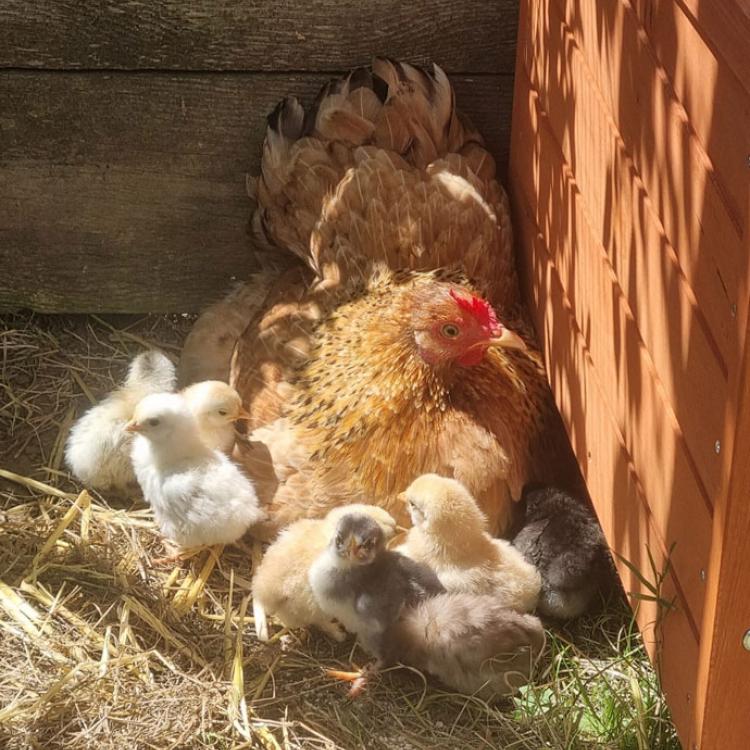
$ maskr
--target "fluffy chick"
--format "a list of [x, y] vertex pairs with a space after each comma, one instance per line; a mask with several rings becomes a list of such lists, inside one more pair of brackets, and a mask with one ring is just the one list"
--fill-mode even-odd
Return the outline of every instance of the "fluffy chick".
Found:
[[487, 530], [487, 519], [468, 490], [458, 481], [433, 474], [424, 474], [416, 479], [400, 496], [408, 506], [413, 525], [399, 551], [413, 559], [430, 566], [435, 572], [447, 591], [494, 595], [497, 605], [523, 612], [531, 611], [536, 606], [541, 586], [540, 574], [508, 541], [491, 538]]
[[184, 398], [178, 394], [160, 394], [147, 395], [137, 406], [134, 414], [126, 429], [136, 434], [132, 449], [132, 459], [135, 473], [145, 498], [152, 506], [155, 518], [163, 534], [184, 547], [233, 543], [239, 539], [249, 527], [263, 519], [264, 513], [259, 507], [253, 486], [235, 464], [221, 452], [206, 445], [201, 438], [197, 423]]
[[559, 619], [571, 619], [580, 615], [586, 610], [595, 594], [611, 577], [612, 563], [605, 538], [593, 513], [580, 501], [562, 490], [552, 487], [531, 487], [524, 490], [523, 500], [527, 506], [524, 524], [513, 540], [513, 545], [540, 571], [542, 578], [542, 589], [538, 607], [539, 613]]
[[124, 430], [138, 402], [149, 394], [173, 390], [175, 382], [175, 368], [169, 359], [159, 351], [151, 350], [139, 354], [131, 363], [124, 383], [101, 402], [87, 411], [72, 427], [66, 446], [66, 463], [74, 475], [89, 487], [104, 490], [110, 489], [125, 490], [136, 482], [130, 456], [132, 436]]
[[426, 599], [405, 610], [400, 618], [388, 629], [385, 638], [389, 651], [388, 662], [397, 660], [431, 674], [456, 691], [476, 695], [486, 700], [511, 694], [528, 681], [545, 642], [544, 630], [538, 618], [529, 614], [522, 614], [508, 609], [493, 595], [448, 593]]
[[253, 607], [256, 632], [260, 640], [269, 640], [267, 615], [273, 615], [286, 627], [295, 628], [313, 625], [337, 640], [343, 640], [346, 634], [320, 607], [313, 593], [308, 576], [311, 565], [325, 548], [338, 521], [343, 515], [354, 512], [369, 515], [379, 524], [386, 539], [392, 538], [396, 530], [396, 523], [389, 513], [378, 506], [359, 504], [353, 504], [332, 509], [324, 519], [306, 519], [300, 520], [287, 527], [268, 548], [253, 578]]
[[237, 420], [249, 418], [249, 414], [243, 408], [241, 399], [236, 390], [223, 381], [208, 380], [193, 384], [182, 390], [181, 394], [186, 400], [197, 421], [201, 437], [208, 446], [230, 454], [234, 446], [236, 434], [234, 425]]
[[430, 569], [394, 551], [386, 550], [383, 528], [370, 516], [362, 513], [347, 513], [340, 517], [326, 549], [316, 559], [309, 570], [309, 579], [312, 590], [322, 610], [330, 617], [337, 619], [348, 631], [356, 634], [364, 649], [380, 662], [387, 658], [386, 632], [398, 617], [404, 607], [415, 604], [425, 597], [444, 592], [444, 588]]

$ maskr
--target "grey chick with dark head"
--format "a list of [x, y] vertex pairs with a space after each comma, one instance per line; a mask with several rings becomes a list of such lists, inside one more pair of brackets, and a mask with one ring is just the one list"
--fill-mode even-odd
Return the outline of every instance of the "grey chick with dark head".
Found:
[[542, 588], [537, 609], [542, 615], [565, 620], [574, 618], [584, 613], [599, 590], [604, 590], [613, 577], [613, 565], [605, 538], [596, 518], [584, 502], [558, 488], [542, 486], [529, 486], [524, 489], [523, 498], [526, 508], [523, 526], [513, 539], [512, 544], [539, 570], [542, 580]]
[[387, 629], [399, 616], [405, 606], [413, 606], [426, 597], [444, 592], [444, 588], [432, 570], [396, 552], [386, 549], [384, 532], [379, 524], [370, 516], [360, 513], [350, 513], [339, 519], [327, 549], [317, 557], [310, 569], [309, 578], [312, 590], [322, 610], [331, 617], [336, 619], [350, 632], [356, 634], [364, 649], [380, 662], [389, 659], [388, 646], [384, 639]]

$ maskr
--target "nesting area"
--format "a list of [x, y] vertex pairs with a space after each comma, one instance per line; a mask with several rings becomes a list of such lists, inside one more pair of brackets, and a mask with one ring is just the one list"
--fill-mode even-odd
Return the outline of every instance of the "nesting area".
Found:
[[546, 651], [533, 682], [511, 701], [490, 705], [476, 698], [449, 693], [410, 668], [391, 669], [356, 701], [347, 700], [345, 689], [325, 676], [324, 669], [362, 665], [367, 657], [349, 641], [339, 646], [318, 633], [285, 632], [276, 626], [270, 643], [262, 644], [255, 638], [249, 590], [253, 563], [261, 548], [250, 539], [225, 550], [218, 561], [204, 554], [178, 566], [157, 564], [166, 548], [141, 497], [109, 497], [87, 492], [68, 476], [62, 461], [65, 438], [73, 420], [120, 381], [128, 362], [145, 347], [157, 347], [175, 359], [193, 319], [181, 316], [133, 318], [63, 317], [22, 314], [4, 316], [0, 337], [2, 405], [0, 411], [0, 742], [3, 748], [362, 748], [547, 747], [678, 748], [667, 710], [627, 605], [615, 597], [596, 613], [561, 630], [549, 630]]

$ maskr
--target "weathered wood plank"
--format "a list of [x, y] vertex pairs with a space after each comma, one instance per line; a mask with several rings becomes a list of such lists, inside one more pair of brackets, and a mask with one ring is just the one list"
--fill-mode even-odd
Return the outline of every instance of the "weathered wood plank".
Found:
[[[208, 75], [39, 73], [0, 72], [0, 295], [0, 309], [23, 306], [46, 312], [75, 311], [143, 312], [194, 311], [224, 292], [233, 276], [243, 277], [251, 270], [247, 224], [250, 209], [244, 186], [245, 173], [257, 172], [266, 115], [287, 92], [311, 99], [325, 78], [319, 75], [225, 74]], [[507, 155], [512, 80], [505, 76], [454, 77], [458, 102], [484, 134], [503, 168]]]
[[[681, 269], [678, 254], [665, 235], [658, 207], [652, 203], [584, 62], [582, 54], [566, 30], [553, 0], [544, 0], [530, 14], [530, 32], [521, 27], [521, 58], [525, 59], [532, 85], [539, 96], [551, 130], [583, 196], [586, 220], [610, 265], [648, 352], [660, 382], [703, 481], [712, 503], [720, 482], [721, 458], [714, 452], [714, 442], [722, 437], [728, 389], [725, 360], [733, 354], [727, 339], [722, 337], [723, 358], [712, 327], [701, 309]], [[592, 278], [574, 255], [570, 260], [569, 276], [578, 284], [591, 285]], [[546, 71], [553, 70], [560, 59], [566, 59], [566, 87], [548, 79]], [[544, 37], [544, 44], [532, 50], [530, 40]], [[704, 395], [696, 401], [696, 392]]]
[[[674, 601], [674, 608], [667, 612], [645, 597], [653, 595], [621, 558], [631, 563], [653, 584], [654, 578], [649, 559], [651, 553], [658, 572], [663, 572], [667, 563], [667, 551], [647, 504], [642, 483], [623, 441], [618, 438], [618, 427], [611, 414], [603, 389], [606, 379], [601, 378], [588, 349], [585, 332], [580, 327], [560, 279], [559, 272], [528, 209], [514, 201], [517, 234], [522, 251], [523, 278], [549, 369], [554, 362], [563, 385], [554, 388], [558, 404], [579, 456], [590, 457], [582, 463], [586, 482], [607, 539], [620, 556], [615, 558], [624, 589], [629, 595], [646, 646], [661, 675], [662, 685], [686, 749], [691, 747], [690, 720], [694, 704], [699, 644], [688, 616], [685, 600], [675, 587], [675, 578], [668, 574], [659, 593], [665, 601]], [[525, 169], [529, 154], [513, 148], [511, 163], [511, 176]]]
[[[604, 401], [639, 478], [654, 528], [659, 532], [665, 550], [675, 543], [672, 562], [694, 622], [701, 622], [706, 587], [699, 573], [707, 568], [710, 550], [712, 519], [704, 494], [699, 490], [697, 473], [687, 451], [683, 435], [673, 415], [668, 412], [655, 369], [647, 353], [602, 248], [587, 225], [583, 199], [551, 133], [549, 123], [523, 71], [518, 70], [514, 105], [513, 164], [511, 179], [517, 203], [528, 206], [535, 224], [542, 230], [547, 256], [552, 259], [585, 341], [600, 384]], [[564, 367], [563, 351], [558, 350], [551, 354], [547, 367], [555, 394], [576, 382], [579, 372]], [[586, 477], [603, 469], [597, 444], [577, 442], [579, 435], [571, 434], [574, 449]], [[523, 169], [515, 154], [523, 155], [523, 162], [539, 165], [536, 170]], [[724, 401], [716, 405], [723, 417]], [[616, 538], [609, 541], [620, 551]], [[611, 502], [611, 494], [599, 501]], [[542, 325], [557, 326], [557, 320]], [[536, 262], [550, 262], [546, 256]], [[610, 418], [600, 413], [599, 420]], [[722, 457], [713, 454], [718, 464]]]
[[75, 69], [142, 69], [280, 71], [342, 70], [368, 63], [373, 55], [379, 54], [425, 63], [435, 61], [452, 73], [509, 73], [513, 71], [518, 0], [466, 0], [458, 5], [452, 0], [412, 1], [308, 0], [304, 2], [289, 0], [192, 0], [163, 0], [157, 3], [139, 0], [124, 3], [113, 0], [62, 0], [52, 3], [29, 3], [24, 0], [5, 0], [0, 7], [0, 67]]

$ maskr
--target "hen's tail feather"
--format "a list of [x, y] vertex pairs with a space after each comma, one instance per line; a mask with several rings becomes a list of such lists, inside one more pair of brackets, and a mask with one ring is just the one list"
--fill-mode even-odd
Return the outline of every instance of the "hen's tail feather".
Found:
[[249, 184], [249, 193], [258, 203], [252, 226], [263, 245], [289, 250], [318, 270], [311, 261], [310, 239], [325, 203], [347, 171], [359, 161], [354, 151], [359, 147], [375, 147], [392, 153], [392, 158], [422, 169], [439, 159], [454, 155], [483, 178], [494, 179], [494, 162], [485, 149], [481, 136], [456, 109], [453, 89], [444, 71], [436, 65], [428, 72], [419, 67], [385, 58], [376, 58], [370, 68], [361, 67], [324, 85], [307, 113], [296, 98], [288, 97], [281, 101], [268, 117], [260, 175], [255, 185]]

